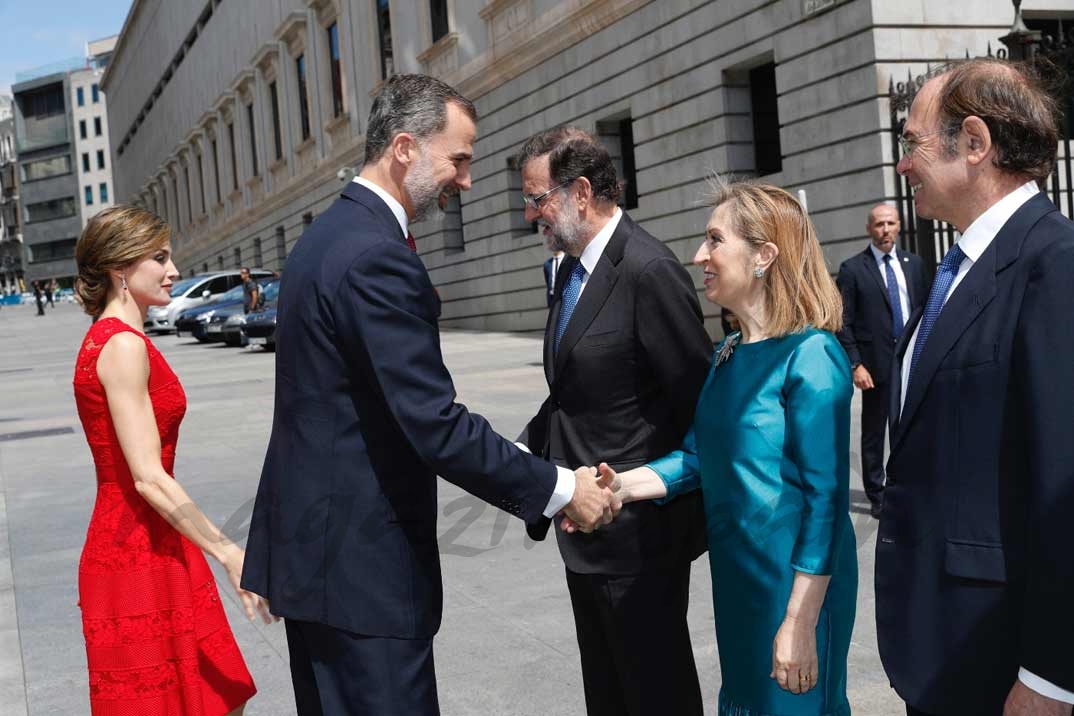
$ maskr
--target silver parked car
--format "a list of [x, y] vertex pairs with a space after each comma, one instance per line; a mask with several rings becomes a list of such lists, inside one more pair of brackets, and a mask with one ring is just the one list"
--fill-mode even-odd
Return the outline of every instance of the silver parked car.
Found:
[[[176, 282], [171, 289], [172, 300], [167, 306], [151, 306], [148, 310], [144, 326], [145, 332], [173, 332], [175, 328], [175, 321], [182, 311], [215, 299], [230, 289], [242, 283], [238, 269], [201, 275]], [[251, 276], [256, 280], [272, 277], [272, 272], [260, 269], [251, 269]]]

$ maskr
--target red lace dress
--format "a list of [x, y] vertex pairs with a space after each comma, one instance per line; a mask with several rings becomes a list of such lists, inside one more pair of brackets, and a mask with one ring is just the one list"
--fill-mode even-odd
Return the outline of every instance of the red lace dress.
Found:
[[[111, 419], [104, 392], [95, 368], [102, 347], [116, 333], [127, 331], [145, 337], [118, 319], [108, 318], [96, 322], [89, 330], [76, 360], [74, 391], [78, 411], [96, 466], [98, 491], [79, 567], [79, 595], [88, 660], [91, 705], [94, 716], [195, 715], [216, 716], [225, 714], [247, 701], [256, 691], [227, 622], [213, 576], [201, 551], [160, 516], [136, 491]], [[150, 368], [149, 391], [160, 436], [162, 463], [172, 475], [178, 429], [186, 408], [186, 396], [174, 372], [146, 337]]]

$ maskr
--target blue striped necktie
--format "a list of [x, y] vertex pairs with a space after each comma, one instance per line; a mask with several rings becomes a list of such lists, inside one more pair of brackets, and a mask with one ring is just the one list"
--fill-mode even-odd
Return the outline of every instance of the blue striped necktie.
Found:
[[555, 350], [558, 351], [559, 345], [581, 293], [582, 281], [587, 272], [579, 260], [574, 266], [565, 285], [563, 290], [562, 303], [558, 319], [555, 335]]
[[912, 355], [909, 380], [912, 381], [918, 361], [933, 327], [943, 307], [945, 299], [966, 255], [956, 243], [949, 251], [943, 259], [937, 271], [923, 315]]
[[892, 310], [893, 324], [892, 334], [897, 339], [901, 334], [905, 321], [902, 310], [899, 288], [896, 276], [891, 264], [892, 260], [890, 253], [883, 257], [887, 287], [887, 291]]

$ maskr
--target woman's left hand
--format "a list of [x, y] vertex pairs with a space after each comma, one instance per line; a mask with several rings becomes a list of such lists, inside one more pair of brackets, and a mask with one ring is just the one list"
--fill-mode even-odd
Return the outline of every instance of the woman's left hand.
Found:
[[770, 678], [776, 679], [780, 687], [795, 694], [805, 693], [815, 687], [819, 676], [816, 643], [816, 624], [801, 620], [791, 616], [786, 616], [773, 641], [773, 666]]

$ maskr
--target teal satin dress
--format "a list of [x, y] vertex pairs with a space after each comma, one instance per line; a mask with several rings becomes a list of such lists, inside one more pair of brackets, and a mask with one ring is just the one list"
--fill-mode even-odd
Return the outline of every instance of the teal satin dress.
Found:
[[[718, 710], [719, 716], [843, 716], [851, 712], [846, 695], [847, 657], [856, 609], [857, 569], [855, 539], [849, 515], [849, 441], [852, 386], [847, 356], [833, 334], [809, 328], [806, 332], [735, 346], [732, 356], [712, 368], [699, 398], [693, 427], [680, 449], [650, 464], [668, 486], [668, 499], [699, 488], [703, 490], [722, 681]], [[801, 696], [782, 690], [771, 677], [773, 640], [782, 622], [796, 571], [832, 575], [817, 627], [818, 686]]]

